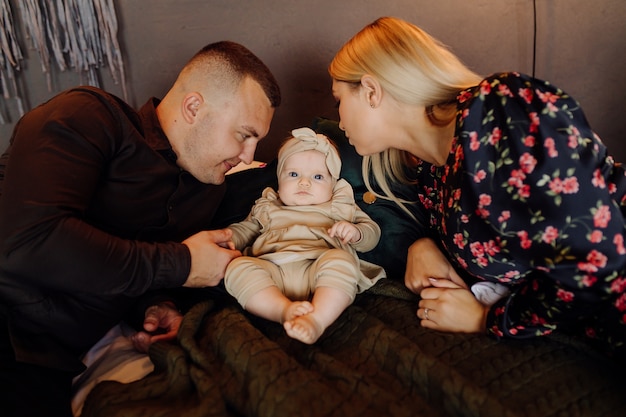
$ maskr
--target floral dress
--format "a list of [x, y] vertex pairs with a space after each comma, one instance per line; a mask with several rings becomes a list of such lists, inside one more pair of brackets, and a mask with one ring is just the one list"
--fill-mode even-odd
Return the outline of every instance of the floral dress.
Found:
[[578, 103], [564, 92], [548, 83], [517, 73], [492, 75], [475, 87], [464, 91], [459, 95], [456, 134], [447, 163], [442, 168], [421, 163], [419, 185], [423, 187], [422, 202], [429, 211], [431, 224], [439, 234], [445, 250], [458, 270], [473, 280], [494, 282], [506, 285], [511, 293], [491, 307], [487, 324], [488, 331], [496, 336], [524, 338], [548, 334], [555, 330], [581, 333], [613, 349], [623, 359], [626, 355], [626, 257], [624, 216], [626, 212], [626, 181], [624, 170], [608, 155], [605, 147], [590, 128]]

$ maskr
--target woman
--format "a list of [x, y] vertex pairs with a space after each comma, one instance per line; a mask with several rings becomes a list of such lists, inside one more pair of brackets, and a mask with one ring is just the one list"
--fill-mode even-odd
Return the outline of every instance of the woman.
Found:
[[[497, 337], [525, 338], [548, 334], [554, 331], [582, 334], [621, 360], [626, 356], [626, 249], [624, 245], [624, 223], [626, 188], [623, 169], [608, 155], [605, 147], [591, 129], [577, 103], [563, 91], [542, 81], [517, 73], [496, 74], [484, 79], [469, 70], [446, 47], [412, 24], [386, 16], [365, 27], [343, 46], [329, 66], [335, 98], [339, 104], [340, 125], [387, 197], [403, 205], [410, 204], [393, 196], [388, 186], [395, 181], [407, 182], [404, 168], [417, 158], [420, 203], [428, 212], [433, 239], [420, 239], [410, 247], [405, 282], [408, 288], [422, 296], [417, 313], [424, 327], [451, 332], [486, 332]], [[493, 293], [489, 302], [479, 302], [469, 288], [479, 281], [508, 291]]]

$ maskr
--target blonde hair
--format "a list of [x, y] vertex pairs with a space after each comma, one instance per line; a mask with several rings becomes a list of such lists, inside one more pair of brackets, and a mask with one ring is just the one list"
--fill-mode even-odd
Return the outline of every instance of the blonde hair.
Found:
[[[383, 89], [397, 101], [426, 107], [429, 121], [436, 125], [446, 125], [454, 119], [456, 111], [456, 97], [460, 91], [478, 84], [482, 78], [468, 68], [443, 44], [416, 26], [403, 20], [392, 17], [381, 17], [365, 27], [341, 47], [327, 69], [334, 80], [350, 83], [357, 89], [363, 76], [368, 74], [377, 78]], [[402, 183], [412, 183], [411, 178], [407, 174], [407, 167], [414, 166], [415, 158], [407, 152], [395, 149], [388, 149], [376, 155], [363, 157], [363, 175], [367, 188], [373, 193], [369, 179], [370, 172], [384, 194], [380, 197], [391, 199], [414, 218], [405, 204], [409, 202], [395, 196], [391, 189], [390, 180]]]

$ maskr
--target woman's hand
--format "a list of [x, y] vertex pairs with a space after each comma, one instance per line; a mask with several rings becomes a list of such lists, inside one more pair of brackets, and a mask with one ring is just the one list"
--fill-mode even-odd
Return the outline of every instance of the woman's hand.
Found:
[[137, 332], [131, 339], [136, 350], [143, 352], [147, 352], [151, 344], [158, 341], [163, 341], [172, 340], [176, 338], [183, 316], [175, 307], [172, 302], [164, 302], [148, 307], [145, 312], [144, 325], [144, 331]]
[[440, 280], [448, 280], [454, 282], [459, 287], [467, 289], [467, 286], [451, 265], [432, 239], [428, 238], [422, 238], [413, 243], [408, 250], [407, 266], [405, 276], [405, 284], [408, 289], [417, 294], [421, 294], [422, 290], [433, 285], [429, 278], [434, 278]]
[[426, 288], [421, 291], [421, 299], [417, 313], [423, 327], [450, 332], [475, 333], [486, 333], [486, 321], [489, 307], [482, 304], [476, 299], [471, 291], [458, 285], [450, 280], [442, 279], [431, 279], [432, 287]]

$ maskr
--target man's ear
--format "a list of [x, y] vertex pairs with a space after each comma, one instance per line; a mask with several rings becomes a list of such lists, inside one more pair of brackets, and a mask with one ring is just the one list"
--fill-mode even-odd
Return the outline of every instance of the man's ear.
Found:
[[373, 108], [377, 107], [380, 103], [382, 96], [382, 90], [381, 86], [379, 82], [373, 75], [366, 74], [361, 77], [361, 85], [367, 101], [369, 105]]
[[188, 123], [194, 123], [200, 107], [203, 103], [203, 98], [201, 94], [197, 92], [191, 92], [184, 96], [182, 103], [182, 113], [184, 120]]

